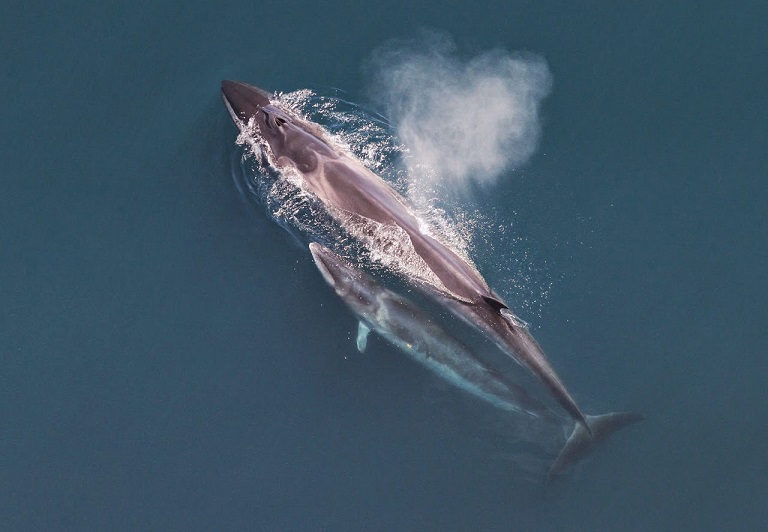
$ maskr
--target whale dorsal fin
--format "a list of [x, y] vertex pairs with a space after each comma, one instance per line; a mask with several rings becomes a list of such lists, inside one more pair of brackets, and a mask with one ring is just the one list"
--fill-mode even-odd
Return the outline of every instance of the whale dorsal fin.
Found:
[[496, 311], [499, 312], [503, 309], [508, 309], [507, 305], [495, 298], [490, 297], [483, 295], [482, 298], [488, 305]]
[[367, 342], [368, 336], [371, 330], [370, 327], [361, 321], [358, 324], [358, 329], [356, 343], [357, 348], [360, 353], [364, 352], [367, 346]]

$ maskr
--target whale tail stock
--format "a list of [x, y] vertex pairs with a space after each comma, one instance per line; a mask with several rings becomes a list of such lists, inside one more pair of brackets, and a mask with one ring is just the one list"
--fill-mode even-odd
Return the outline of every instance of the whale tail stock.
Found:
[[626, 426], [640, 421], [644, 419], [643, 415], [631, 412], [615, 412], [596, 416], [585, 416], [589, 430], [580, 422], [575, 423], [573, 431], [552, 465], [547, 476], [547, 482], [559, 477], [570, 467], [591, 451], [595, 445], [605, 440], [618, 430]]

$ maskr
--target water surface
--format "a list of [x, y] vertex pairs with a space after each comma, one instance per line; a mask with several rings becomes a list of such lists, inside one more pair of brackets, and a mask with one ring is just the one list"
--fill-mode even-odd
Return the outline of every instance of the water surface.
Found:
[[[377, 5], [189, 2], [177, 5], [143, 2], [43, 4], [10, 1], [0, 22], [0, 126], [4, 141], [0, 150], [0, 519], [10, 529], [482, 529], [755, 529], [766, 521], [766, 335], [766, 165], [768, 134], [766, 9], [760, 3], [621, 6], [487, 2], [467, 4], [385, 2]], [[647, 415], [646, 423], [617, 436], [556, 490], [541, 491], [515, 479], [502, 418], [447, 387], [379, 341], [363, 357], [354, 350], [355, 322], [324, 284], [303, 248], [239, 194], [231, 178], [231, 152], [236, 134], [217, 93], [221, 78], [241, 79], [274, 90], [341, 88], [351, 102], [368, 103], [370, 54], [389, 39], [413, 37], [423, 26], [445, 30], [467, 59], [494, 47], [537, 54], [546, 60], [554, 83], [542, 108], [542, 143], [533, 158], [476, 199], [488, 214], [518, 236], [483, 248], [475, 259], [491, 283], [504, 293], [506, 241], [533, 277], [526, 286], [551, 287], [529, 316], [538, 338], [579, 402], [590, 412], [632, 407]]]

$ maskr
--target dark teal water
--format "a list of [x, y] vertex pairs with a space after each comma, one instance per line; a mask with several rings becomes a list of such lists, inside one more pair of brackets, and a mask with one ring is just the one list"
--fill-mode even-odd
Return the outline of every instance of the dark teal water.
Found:
[[[139, 2], [54, 4], [10, 1], [0, 17], [0, 446], [0, 522], [8, 530], [173, 529], [353, 530], [434, 529], [696, 530], [757, 529], [767, 521], [766, 372], [768, 139], [768, 10], [760, 3], [646, 3], [641, 6], [511, 3], [507, 2], [292, 5], [284, 3]], [[229, 174], [234, 132], [218, 93], [221, 78], [242, 79], [274, 90], [338, 86], [353, 101], [365, 103], [370, 92], [369, 60], [373, 51], [392, 38], [411, 38], [424, 26], [446, 31], [466, 58], [495, 47], [538, 54], [547, 61], [554, 85], [542, 108], [542, 142], [529, 164], [504, 177], [480, 199], [501, 224], [513, 218], [538, 287], [554, 283], [534, 320], [537, 336], [580, 403], [590, 412], [629, 407], [647, 414], [645, 423], [616, 437], [564, 483], [547, 492], [515, 481], [498, 419], [380, 344], [369, 356], [353, 350], [354, 322], [320, 279], [304, 249], [239, 195]], [[476, 259], [485, 268], [504, 254], [491, 250]]]

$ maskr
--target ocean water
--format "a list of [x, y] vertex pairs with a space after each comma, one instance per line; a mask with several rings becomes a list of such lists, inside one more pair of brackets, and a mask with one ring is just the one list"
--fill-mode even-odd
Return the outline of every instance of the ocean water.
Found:
[[[766, 219], [768, 131], [768, 10], [760, 3], [646, 3], [641, 6], [508, 3], [246, 3], [75, 2], [64, 5], [9, 1], [0, 20], [0, 431], [0, 523], [7, 530], [393, 530], [759, 530], [768, 519], [766, 350], [768, 223]], [[551, 76], [549, 92], [541, 101], [538, 142], [529, 157], [476, 191], [464, 210], [483, 213], [472, 256], [496, 290], [519, 301], [522, 313], [577, 400], [589, 412], [633, 408], [648, 419], [616, 435], [562, 482], [548, 488], [520, 479], [502, 415], [448, 387], [376, 338], [364, 356], [355, 350], [356, 322], [319, 277], [307, 251], [241, 193], [232, 178], [236, 132], [218, 95], [221, 78], [239, 79], [273, 90], [342, 91], [344, 99], [392, 118], [376, 94], [384, 82], [373, 58], [394, 39], [414, 39], [426, 27], [451, 37], [461, 63], [494, 49], [543, 59]]]

